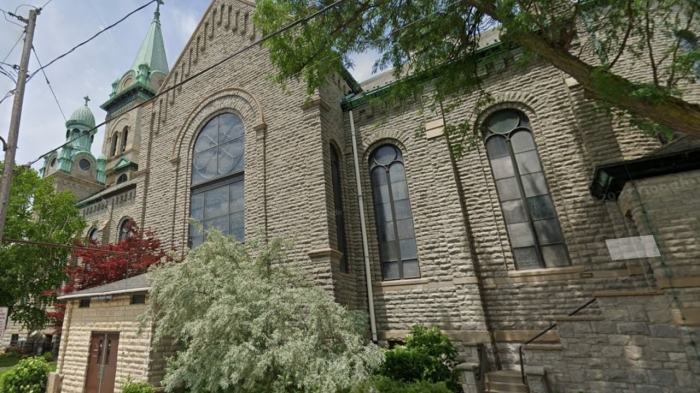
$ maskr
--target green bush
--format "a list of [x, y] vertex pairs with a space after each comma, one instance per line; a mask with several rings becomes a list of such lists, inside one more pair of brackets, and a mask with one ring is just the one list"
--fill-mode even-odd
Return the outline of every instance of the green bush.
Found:
[[378, 393], [453, 393], [447, 386], [445, 382], [440, 382], [436, 383], [425, 381], [408, 382], [400, 381], [396, 381], [384, 376], [377, 376], [372, 384], [376, 388]]
[[46, 362], [50, 362], [53, 361], [53, 356], [51, 352], [45, 352], [42, 356], [42, 357]]
[[435, 382], [444, 381], [448, 376], [450, 372], [449, 368], [441, 362], [440, 358], [435, 358], [424, 352], [414, 350], [401, 346], [385, 352], [385, 360], [378, 373], [397, 381], [410, 382], [424, 380]]
[[456, 364], [457, 351], [449, 338], [436, 327], [428, 328], [416, 325], [411, 330], [404, 345], [385, 352], [385, 362], [379, 370], [378, 374], [387, 377], [393, 381], [408, 382], [416, 382], [423, 381], [431, 383], [444, 383], [450, 391], [457, 392], [461, 391], [458, 372], [453, 368]]
[[448, 337], [436, 327], [427, 328], [420, 325], [412, 326], [410, 333], [407, 337], [405, 343], [406, 348], [426, 353], [432, 357], [439, 358], [444, 362], [451, 366], [455, 363], [457, 355], [456, 349]]
[[132, 382], [131, 378], [129, 374], [124, 384], [122, 393], [154, 393], [153, 387], [149, 384], [145, 382]]
[[31, 357], [20, 361], [11, 369], [4, 374], [0, 383], [0, 393], [41, 393], [45, 391], [47, 379], [49, 371], [49, 366], [45, 360], [41, 357]]

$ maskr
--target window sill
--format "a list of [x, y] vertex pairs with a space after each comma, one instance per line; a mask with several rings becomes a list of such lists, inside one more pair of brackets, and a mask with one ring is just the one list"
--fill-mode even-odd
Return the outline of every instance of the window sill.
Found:
[[539, 276], [559, 274], [568, 273], [575, 273], [584, 271], [584, 266], [567, 266], [569, 267], [547, 268], [537, 269], [533, 269], [521, 271], [509, 271], [508, 274], [509, 277], [520, 277]]
[[420, 278], [416, 279], [407, 279], [399, 280], [383, 281], [375, 283], [375, 286], [382, 287], [402, 286], [419, 285], [426, 284], [430, 282], [428, 278]]

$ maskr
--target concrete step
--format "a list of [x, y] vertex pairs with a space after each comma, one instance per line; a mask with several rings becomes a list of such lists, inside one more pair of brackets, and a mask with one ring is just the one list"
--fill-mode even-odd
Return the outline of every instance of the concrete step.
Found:
[[497, 371], [492, 371], [487, 373], [485, 379], [487, 382], [508, 383], [512, 384], [515, 383], [522, 383], [521, 374], [519, 370], [499, 370]]
[[489, 393], [529, 393], [528, 387], [522, 383], [521, 373], [517, 370], [501, 370], [487, 373], [485, 378], [486, 392]]
[[518, 384], [498, 383], [487, 383], [486, 388], [486, 393], [529, 393], [529, 390], [527, 386], [522, 384], [523, 383]]

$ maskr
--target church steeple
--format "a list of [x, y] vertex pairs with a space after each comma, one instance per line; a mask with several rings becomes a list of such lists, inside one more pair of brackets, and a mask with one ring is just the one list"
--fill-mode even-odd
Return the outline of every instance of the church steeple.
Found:
[[163, 0], [158, 0], [154, 17], [146, 36], [132, 65], [131, 69], [138, 73], [140, 65], [145, 64], [149, 66], [150, 73], [159, 71], [166, 75], [169, 71], [160, 22], [160, 12], [159, 8]]
[[155, 96], [158, 90], [167, 77], [169, 70], [161, 28], [160, 13], [160, 6], [163, 0], [156, 0], [157, 4], [153, 19], [132, 65], [123, 75], [112, 84], [112, 91], [108, 100], [100, 106], [107, 112], [104, 139], [102, 150], [103, 155], [102, 159], [106, 162], [105, 184], [114, 185], [124, 181], [119, 179], [130, 179], [138, 172], [141, 137], [141, 130], [146, 128], [141, 124], [142, 119], [138, 112], [131, 115], [123, 109], [136, 106]]

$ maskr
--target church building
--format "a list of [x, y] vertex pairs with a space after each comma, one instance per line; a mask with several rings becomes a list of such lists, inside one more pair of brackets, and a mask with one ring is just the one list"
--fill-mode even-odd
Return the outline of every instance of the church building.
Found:
[[[91, 155], [95, 118], [89, 100], [65, 122], [68, 145], [46, 159], [41, 173], [78, 195], [80, 212], [91, 225], [85, 234], [104, 245], [122, 240], [130, 220], [154, 232], [166, 245], [181, 249], [197, 247], [204, 239], [188, 221], [192, 217], [207, 228], [215, 227], [243, 242], [259, 235], [296, 239], [289, 259], [344, 306], [368, 312], [367, 337], [383, 345], [400, 342], [415, 323], [438, 327], [458, 344], [465, 392], [698, 392], [700, 382], [700, 139], [682, 134], [669, 143], [646, 135], [612, 114], [599, 110], [576, 80], [538, 59], [523, 67], [514, 66], [520, 49], [500, 50], [484, 58], [480, 73], [495, 102], [475, 114], [476, 97], [466, 97], [449, 113], [429, 108], [420, 97], [393, 108], [368, 104], [370, 99], [395, 82], [390, 71], [358, 84], [349, 74], [335, 76], [309, 98], [302, 83], [290, 81], [287, 94], [267, 77], [276, 73], [265, 48], [260, 45], [218, 64], [263, 36], [252, 22], [255, 4], [246, 0], [213, 0], [181, 54], [170, 65], [166, 58], [158, 9], [133, 63], [113, 84], [109, 99], [101, 105], [107, 124], [100, 157]], [[56, 374], [50, 388], [66, 393], [119, 391], [127, 376], [157, 385], [163, 376], [163, 361], [175, 348], [152, 346], [149, 330], [139, 334], [136, 319], [145, 309], [149, 285], [144, 275], [62, 297], [68, 302]], [[446, 125], [469, 121], [482, 138], [460, 156], [452, 155]], [[480, 50], [487, 54], [502, 47], [496, 30], [483, 34]], [[700, 87], [684, 84], [686, 101], [700, 103]], [[574, 45], [593, 54], [593, 41], [583, 32]], [[187, 79], [216, 64], [214, 68], [193, 79]]]

